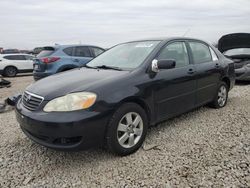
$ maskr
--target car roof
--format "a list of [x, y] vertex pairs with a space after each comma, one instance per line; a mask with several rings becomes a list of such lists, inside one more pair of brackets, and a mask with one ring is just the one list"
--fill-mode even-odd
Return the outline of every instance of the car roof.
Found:
[[41, 47], [43, 48], [48, 47], [52, 47], [56, 49], [60, 48], [75, 47], [82, 46], [95, 47], [103, 49], [105, 49], [96, 45], [82, 44], [72, 44], [70, 45], [54, 45], [48, 46], [50, 45]]
[[144, 41], [152, 41], [156, 40], [161, 41], [165, 41], [165, 42], [173, 40], [194, 40], [206, 42], [206, 41], [196, 38], [184, 37], [156, 37], [154, 38], [148, 38], [137, 40], [129, 41], [129, 42]]

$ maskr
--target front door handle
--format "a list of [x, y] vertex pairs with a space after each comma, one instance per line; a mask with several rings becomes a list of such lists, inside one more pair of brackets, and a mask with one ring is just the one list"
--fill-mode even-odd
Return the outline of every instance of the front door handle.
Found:
[[75, 59], [72, 61], [76, 62], [79, 62], [79, 59]]
[[188, 74], [194, 74], [195, 72], [195, 70], [191, 68], [191, 69], [188, 70]]

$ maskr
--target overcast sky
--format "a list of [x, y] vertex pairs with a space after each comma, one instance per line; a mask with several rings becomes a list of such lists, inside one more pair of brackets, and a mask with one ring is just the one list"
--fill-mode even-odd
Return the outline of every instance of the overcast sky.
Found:
[[14, 48], [31, 49], [38, 46], [58, 44], [94, 44], [104, 47], [108, 47], [118, 43], [136, 39], [141, 39], [151, 37], [176, 36], [182, 36], [185, 32], [187, 37], [194, 37], [206, 40], [210, 42], [216, 42], [221, 35], [234, 32], [250, 32], [250, 0], [148, 0], [67, 0], [44, 0], [40, 1], [34, 0], [1, 0], [0, 5], [0, 21], [1, 25], [0, 30], [0, 46], [7, 48]]

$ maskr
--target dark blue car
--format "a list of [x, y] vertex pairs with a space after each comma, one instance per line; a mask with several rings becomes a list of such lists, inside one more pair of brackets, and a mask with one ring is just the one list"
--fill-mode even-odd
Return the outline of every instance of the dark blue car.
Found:
[[51, 46], [43, 47], [43, 49], [37, 56], [34, 60], [34, 68], [33, 75], [35, 80], [37, 80], [50, 75], [68, 70], [79, 67], [83, 66], [91, 60], [97, 56], [105, 51], [104, 49], [97, 46], [83, 45], [58, 45], [54, 46]]

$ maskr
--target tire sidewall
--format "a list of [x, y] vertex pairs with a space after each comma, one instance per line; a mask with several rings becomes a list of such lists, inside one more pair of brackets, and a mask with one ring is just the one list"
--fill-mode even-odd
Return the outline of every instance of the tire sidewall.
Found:
[[[144, 141], [147, 133], [148, 125], [148, 119], [146, 114], [143, 108], [142, 108], [138, 105], [134, 103], [125, 103], [127, 104], [123, 104], [114, 114], [109, 124], [107, 134], [107, 141], [108, 149], [112, 151], [112, 152], [122, 156], [127, 155], [133, 153], [139, 149]], [[118, 124], [125, 114], [129, 113], [130, 112], [134, 112], [138, 113], [141, 117], [143, 122], [143, 130], [142, 135], [138, 143], [134, 146], [130, 148], [125, 148], [120, 145], [117, 138], [117, 132]]]

